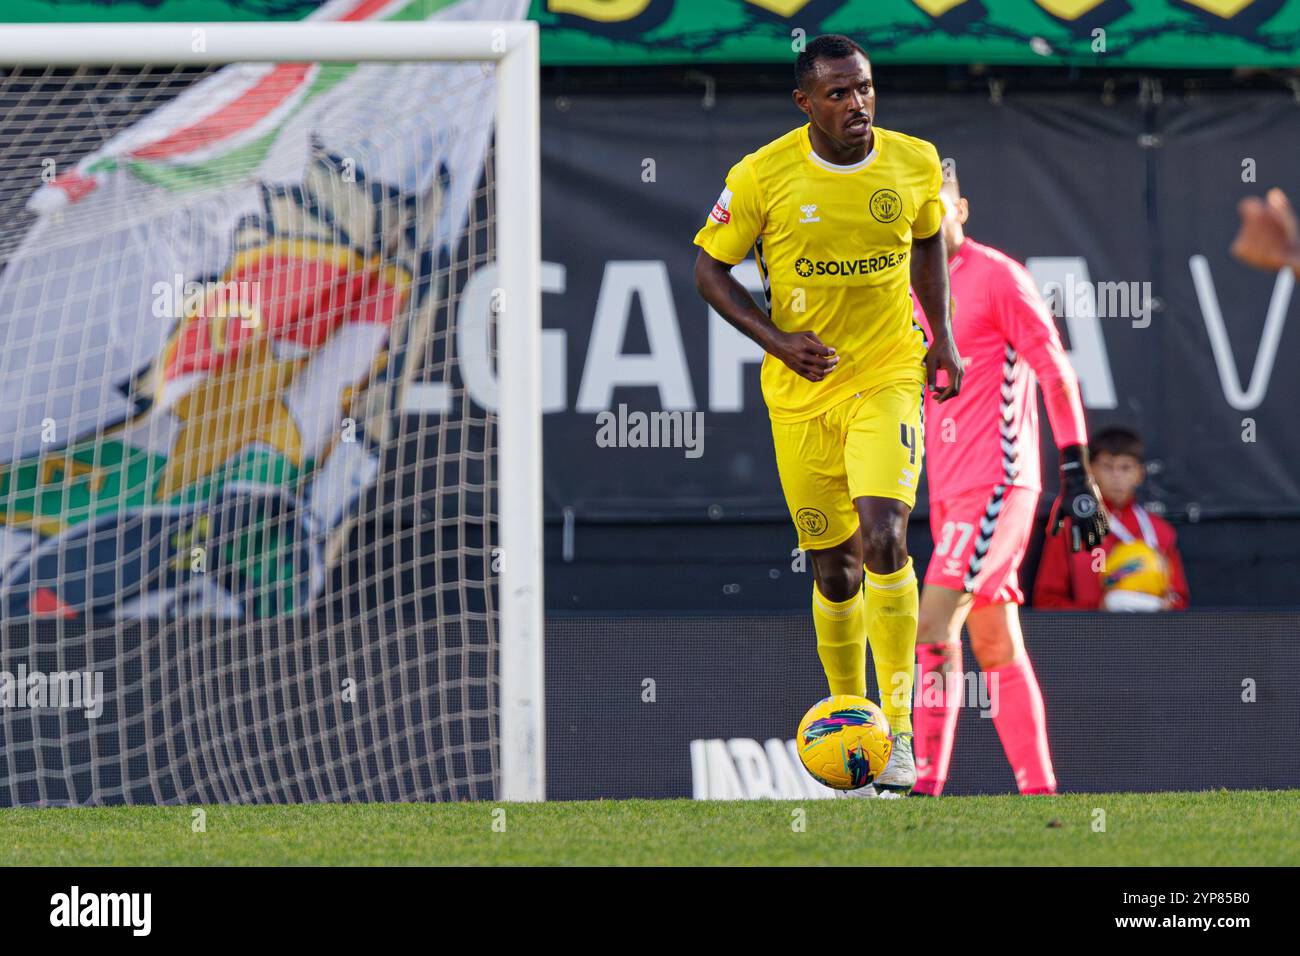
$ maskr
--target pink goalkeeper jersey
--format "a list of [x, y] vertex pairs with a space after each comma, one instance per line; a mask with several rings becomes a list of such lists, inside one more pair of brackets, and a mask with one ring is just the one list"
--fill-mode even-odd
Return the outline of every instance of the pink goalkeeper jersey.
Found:
[[[973, 488], [1002, 484], [1041, 489], [1036, 381], [1041, 381], [1049, 419], [1057, 447], [1086, 443], [1086, 428], [1076, 377], [1065, 354], [1051, 313], [1025, 267], [999, 251], [967, 238], [949, 264], [954, 311], [953, 330], [958, 351], [966, 363], [961, 394], [940, 406], [927, 392], [925, 407], [925, 463], [931, 500], [942, 500]], [[914, 315], [929, 333], [929, 326], [913, 293]]]

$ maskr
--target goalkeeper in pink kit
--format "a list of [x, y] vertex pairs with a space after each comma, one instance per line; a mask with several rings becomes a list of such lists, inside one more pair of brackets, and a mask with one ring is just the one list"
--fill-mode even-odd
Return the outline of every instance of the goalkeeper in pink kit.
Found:
[[1041, 492], [1036, 382], [1040, 382], [1061, 461], [1061, 492], [1048, 523], [1049, 534], [1065, 529], [1073, 551], [1098, 547], [1108, 525], [1088, 463], [1086, 427], [1077, 381], [1064, 352], [1052, 316], [1025, 268], [1003, 253], [964, 237], [969, 208], [954, 179], [941, 188], [946, 213], [942, 224], [951, 278], [954, 335], [966, 366], [961, 395], [941, 406], [927, 396], [924, 425], [934, 547], [920, 601], [917, 644], [919, 704], [913, 712], [917, 774], [913, 795], [939, 796], [946, 782], [962, 693], [960, 631], [966, 623], [974, 656], [987, 677], [993, 720], [1021, 794], [1056, 792], [1041, 691], [1023, 643], [1017, 608], [1025, 600], [1018, 578]]

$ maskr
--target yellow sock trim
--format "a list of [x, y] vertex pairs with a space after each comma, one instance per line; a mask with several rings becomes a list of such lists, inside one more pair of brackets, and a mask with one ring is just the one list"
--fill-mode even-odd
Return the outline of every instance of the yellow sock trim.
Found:
[[867, 569], [865, 595], [867, 631], [881, 697], [881, 706], [894, 732], [910, 732], [919, 598], [913, 564], [910, 556], [902, 568], [887, 574], [878, 574]]
[[912, 560], [910, 556], [904, 565], [896, 571], [884, 574], [879, 574], [864, 567], [866, 583], [871, 588], [887, 592], [904, 589], [910, 584], [914, 585], [916, 580]]
[[844, 694], [861, 696], [865, 694], [866, 610], [861, 592], [842, 602], [831, 601], [824, 596], [814, 583], [812, 606], [818, 653], [832, 695]]

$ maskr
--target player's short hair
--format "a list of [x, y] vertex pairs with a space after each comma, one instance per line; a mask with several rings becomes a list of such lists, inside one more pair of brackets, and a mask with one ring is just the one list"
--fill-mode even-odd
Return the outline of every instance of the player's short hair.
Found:
[[1132, 456], [1140, 462], [1144, 460], [1145, 450], [1143, 441], [1138, 432], [1125, 426], [1107, 426], [1093, 434], [1089, 443], [1090, 456], [1095, 457], [1103, 453], [1117, 456], [1122, 455]]
[[860, 53], [864, 58], [868, 58], [865, 49], [849, 37], [841, 34], [827, 34], [819, 36], [808, 42], [803, 50], [798, 54], [795, 64], [795, 75], [796, 85], [801, 89], [806, 89], [805, 81], [813, 73], [817, 59], [840, 59]]

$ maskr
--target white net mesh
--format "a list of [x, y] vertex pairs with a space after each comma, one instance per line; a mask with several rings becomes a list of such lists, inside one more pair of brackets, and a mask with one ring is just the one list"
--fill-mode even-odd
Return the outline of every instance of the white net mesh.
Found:
[[[0, 806], [140, 802], [468, 799], [492, 797], [496, 789], [495, 422], [464, 388], [458, 361], [466, 303], [494, 252], [491, 64], [365, 63], [55, 70], [0, 68]], [[471, 344], [489, 367], [495, 357], [486, 330]]]

